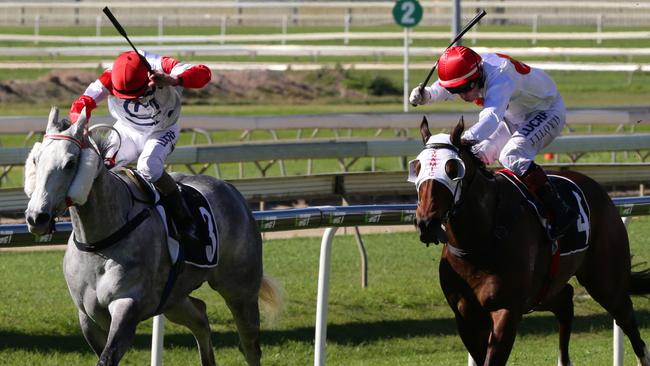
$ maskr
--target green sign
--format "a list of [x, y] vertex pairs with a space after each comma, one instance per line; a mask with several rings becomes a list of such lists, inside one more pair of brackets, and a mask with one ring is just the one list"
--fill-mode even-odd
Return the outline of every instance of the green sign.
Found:
[[393, 16], [397, 24], [408, 28], [416, 26], [420, 21], [422, 19], [423, 11], [422, 7], [417, 0], [398, 0], [393, 8]]

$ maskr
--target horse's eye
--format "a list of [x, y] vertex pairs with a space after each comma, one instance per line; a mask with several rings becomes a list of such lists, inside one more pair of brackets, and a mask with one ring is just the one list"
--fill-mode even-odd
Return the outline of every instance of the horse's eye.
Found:
[[76, 166], [76, 162], [71, 160], [66, 163], [64, 167], [65, 170], [73, 170]]

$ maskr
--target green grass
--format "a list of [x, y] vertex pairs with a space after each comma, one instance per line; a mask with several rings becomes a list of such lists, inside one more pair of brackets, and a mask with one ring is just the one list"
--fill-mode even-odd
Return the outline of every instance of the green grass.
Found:
[[[419, 243], [414, 232], [364, 236], [369, 258], [369, 288], [359, 288], [359, 259], [353, 236], [337, 236], [333, 245], [328, 323], [327, 364], [332, 365], [448, 365], [466, 363], [466, 353], [456, 333], [450, 310], [443, 297], [438, 282], [439, 247], [426, 248]], [[61, 271], [62, 251], [0, 254], [0, 273], [4, 274], [0, 291], [0, 366], [93, 364], [95, 359], [80, 333], [74, 306], [69, 297]], [[287, 306], [283, 317], [275, 327], [264, 326], [262, 335], [263, 365], [305, 365], [312, 364], [318, 259], [320, 238], [309, 238], [270, 240], [265, 241], [265, 271], [277, 279], [287, 291]], [[592, 299], [576, 298], [576, 318], [571, 346], [574, 365], [611, 365], [611, 320]], [[557, 337], [555, 320], [550, 313], [536, 313], [524, 319], [510, 361], [511, 365], [550, 365], [556, 362]], [[243, 365], [243, 360], [237, 349], [237, 341], [233, 322], [221, 298], [204, 286], [193, 293], [207, 302], [217, 360], [224, 365]], [[166, 322], [164, 364], [198, 364], [193, 338], [186, 329]], [[650, 260], [650, 218], [635, 218], [629, 227], [635, 263]], [[140, 365], [149, 363], [151, 320], [138, 326], [135, 344], [125, 357], [124, 365]], [[646, 340], [650, 339], [650, 302], [643, 298], [634, 298], [642, 334]], [[633, 353], [626, 339], [625, 365], [634, 363]], [[585, 290], [577, 288], [576, 293], [581, 295]]]

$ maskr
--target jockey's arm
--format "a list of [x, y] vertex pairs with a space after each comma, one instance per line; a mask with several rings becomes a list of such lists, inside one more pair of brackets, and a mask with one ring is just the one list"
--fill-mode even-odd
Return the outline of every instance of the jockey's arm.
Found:
[[478, 122], [473, 125], [467, 130], [463, 134], [462, 138], [466, 140], [482, 141], [486, 139], [495, 132], [500, 122], [504, 120], [505, 113], [515, 88], [515, 83], [506, 77], [491, 80], [484, 90], [484, 107], [479, 114]]
[[456, 98], [456, 96], [448, 91], [443, 87], [439, 85], [439, 80], [436, 80], [433, 84], [424, 88], [424, 92], [428, 93], [430, 98], [428, 98], [428, 103], [452, 100]]
[[196, 89], [201, 88], [207, 84], [211, 79], [211, 71], [206, 65], [194, 65], [186, 63], [183, 63], [171, 57], [163, 56], [160, 59], [160, 64], [163, 72], [154, 74], [152, 81], [156, 84], [162, 83], [167, 85], [178, 86], [185, 88]]
[[90, 118], [92, 110], [96, 108], [97, 103], [105, 99], [109, 95], [110, 79], [111, 74], [109, 70], [105, 70], [100, 77], [89, 85], [81, 96], [76, 99], [72, 104], [69, 113], [69, 118], [72, 123], [76, 123], [82, 110], [86, 107], [86, 118]]

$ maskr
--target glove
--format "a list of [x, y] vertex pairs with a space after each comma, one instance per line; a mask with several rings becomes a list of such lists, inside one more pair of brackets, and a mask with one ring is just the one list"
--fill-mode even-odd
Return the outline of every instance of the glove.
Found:
[[414, 105], [418, 105], [429, 104], [431, 101], [431, 95], [427, 89], [422, 87], [421, 83], [411, 91], [409, 98], [409, 102]]
[[166, 74], [163, 72], [156, 70], [149, 74], [149, 82], [148, 86], [155, 86], [160, 87], [171, 86], [175, 86], [180, 85], [180, 80], [176, 77]]
[[479, 158], [484, 164], [488, 165], [497, 160], [498, 159], [499, 151], [497, 147], [491, 141], [486, 139], [472, 146], [471, 150], [473, 154]]

